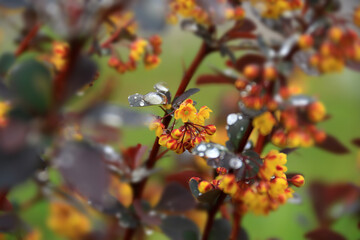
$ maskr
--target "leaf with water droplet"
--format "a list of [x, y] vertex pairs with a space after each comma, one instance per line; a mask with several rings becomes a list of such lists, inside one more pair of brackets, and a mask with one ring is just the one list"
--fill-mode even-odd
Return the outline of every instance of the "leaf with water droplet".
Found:
[[186, 238], [190, 233], [192, 237], [193, 236], [195, 235], [196, 239], [198, 239], [200, 235], [199, 230], [196, 224], [187, 218], [182, 216], [167, 216], [163, 221], [160, 227], [162, 230], [170, 239], [175, 240], [183, 240], [188, 238]]
[[227, 116], [227, 133], [230, 141], [234, 148], [235, 149], [236, 149], [242, 139], [250, 124], [250, 118], [240, 113], [232, 113]]

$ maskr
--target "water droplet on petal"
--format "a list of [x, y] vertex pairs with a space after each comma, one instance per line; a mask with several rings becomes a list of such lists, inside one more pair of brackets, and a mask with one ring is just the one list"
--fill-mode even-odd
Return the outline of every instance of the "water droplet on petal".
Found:
[[202, 152], [206, 150], [206, 146], [203, 144], [202, 144], [198, 145], [198, 147], [196, 149], [197, 151]]

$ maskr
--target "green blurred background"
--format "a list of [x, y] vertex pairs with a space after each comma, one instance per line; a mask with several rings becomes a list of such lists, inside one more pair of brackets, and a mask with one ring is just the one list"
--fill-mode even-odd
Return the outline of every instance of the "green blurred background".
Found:
[[[309, 183], [314, 180], [321, 180], [329, 182], [348, 182], [359, 184], [359, 162], [357, 162], [359, 150], [351, 144], [351, 138], [360, 137], [360, 104], [360, 83], [359, 74], [347, 70], [342, 73], [303, 79], [303, 85], [307, 94], [314, 95], [323, 102], [332, 118], [318, 126], [340, 139], [352, 152], [348, 155], [334, 155], [316, 148], [301, 149], [289, 156], [287, 166], [290, 172], [298, 172], [303, 173], [306, 179], [306, 185], [300, 189], [296, 189], [303, 199], [302, 203], [298, 205], [288, 203], [266, 216], [256, 216], [252, 214], [247, 214], [242, 222], [251, 239], [266, 239], [271, 237], [285, 239], [304, 239], [303, 235], [308, 231], [316, 228], [317, 224], [307, 192]], [[162, 62], [159, 67], [153, 70], [145, 70], [141, 65], [137, 71], [119, 75], [107, 66], [107, 59], [97, 59], [100, 69], [100, 78], [94, 85], [95, 90], [109, 78], [116, 78], [117, 88], [111, 98], [111, 102], [127, 106], [127, 96], [136, 92], [145, 93], [152, 90], [152, 86], [158, 82], [167, 82], [174, 94], [183, 73], [183, 65], [188, 66], [193, 58], [200, 44], [200, 40], [189, 33], [179, 31], [178, 26], [163, 33], [163, 47]], [[48, 206], [47, 202], [41, 202], [22, 214], [25, 220], [35, 227], [40, 228], [43, 233], [43, 240], [61, 239], [46, 228], [46, 220], [48, 212]], [[216, 85], [202, 86], [200, 92], [193, 97], [200, 106], [207, 105], [216, 113], [219, 106], [219, 98], [230, 91], [235, 91], [232, 86]], [[145, 128], [138, 129], [130, 128], [124, 130], [124, 144], [129, 145], [140, 143], [150, 146], [154, 139], [154, 133]], [[355, 219], [349, 216], [345, 216], [334, 225], [334, 229], [345, 235], [349, 239], [359, 239], [360, 233]], [[27, 182], [13, 190], [10, 195], [10, 200], [14, 202], [21, 202], [31, 197], [34, 192], [34, 187], [31, 182]], [[224, 67], [224, 59], [216, 53], [211, 55], [203, 62], [196, 75], [211, 72], [210, 66], [215, 66], [220, 69]], [[2, 52], [14, 50], [14, 46], [10, 43], [15, 30], [6, 30], [3, 35]], [[164, 158], [157, 164], [165, 170], [171, 168], [173, 162], [168, 158]], [[166, 239], [163, 235], [154, 233], [150, 239]], [[81, 99], [74, 100], [74, 107]], [[194, 80], [189, 87], [195, 87]], [[141, 109], [141, 111], [149, 111], [152, 109]], [[268, 146], [267, 151], [274, 146]]]

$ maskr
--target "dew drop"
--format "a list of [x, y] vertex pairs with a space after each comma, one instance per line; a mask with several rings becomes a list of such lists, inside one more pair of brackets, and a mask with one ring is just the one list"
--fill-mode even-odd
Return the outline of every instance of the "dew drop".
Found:
[[145, 104], [142, 100], [139, 104], [140, 106], [144, 106]]
[[206, 150], [205, 154], [207, 158], [218, 158], [220, 156], [220, 152], [217, 148], [214, 148]]
[[230, 113], [227, 117], [227, 123], [228, 125], [232, 125], [235, 124], [238, 119], [237, 114], [233, 113], [231, 115]]
[[202, 152], [206, 150], [206, 146], [203, 144], [202, 144], [198, 145], [198, 147], [196, 149], [197, 151]]
[[242, 167], [243, 164], [242, 163], [240, 159], [236, 158], [231, 158], [229, 162], [230, 167], [234, 169], [238, 169]]

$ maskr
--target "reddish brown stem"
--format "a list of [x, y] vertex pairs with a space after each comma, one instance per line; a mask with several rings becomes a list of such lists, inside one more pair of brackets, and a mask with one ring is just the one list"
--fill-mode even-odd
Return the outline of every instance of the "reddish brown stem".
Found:
[[[204, 41], [201, 46], [195, 58], [189, 68], [185, 73], [181, 81], [177, 91], [175, 97], [179, 96], [184, 93], [188, 85], [194, 74], [206, 56], [213, 51]], [[153, 168], [155, 164], [158, 159], [158, 154], [160, 147], [159, 142], [159, 137], [156, 137], [152, 148], [149, 157], [145, 163], [145, 166], [149, 169]], [[147, 182], [148, 178], [144, 178], [141, 182], [133, 185], [134, 194], [132, 199], [135, 200], [141, 198], [144, 188]], [[135, 231], [134, 229], [127, 229], [125, 233], [124, 240], [131, 240]], [[166, 129], [168, 127], [171, 121], [172, 117], [165, 113], [164, 118], [162, 122]]]
[[35, 37], [39, 30], [41, 26], [40, 24], [35, 24], [33, 27], [22, 41], [18, 47], [15, 53], [16, 58], [17, 57], [19, 56], [24, 52], [25, 52], [27, 48], [28, 48], [30, 44], [32, 39]]
[[202, 238], [202, 240], [207, 240], [211, 231], [216, 214], [223, 203], [227, 195], [228, 194], [226, 194], [222, 192], [217, 200], [215, 205], [208, 211], [208, 216], [206, 224]]
[[237, 209], [238, 208], [234, 208], [233, 219], [233, 225], [231, 234], [230, 239], [231, 240], [237, 240], [238, 238], [240, 228], [242, 217], [242, 216]]
[[259, 134], [254, 150], [256, 152], [259, 154], [261, 153], [265, 145], [266, 141], [266, 136], [263, 135], [259, 133]]

